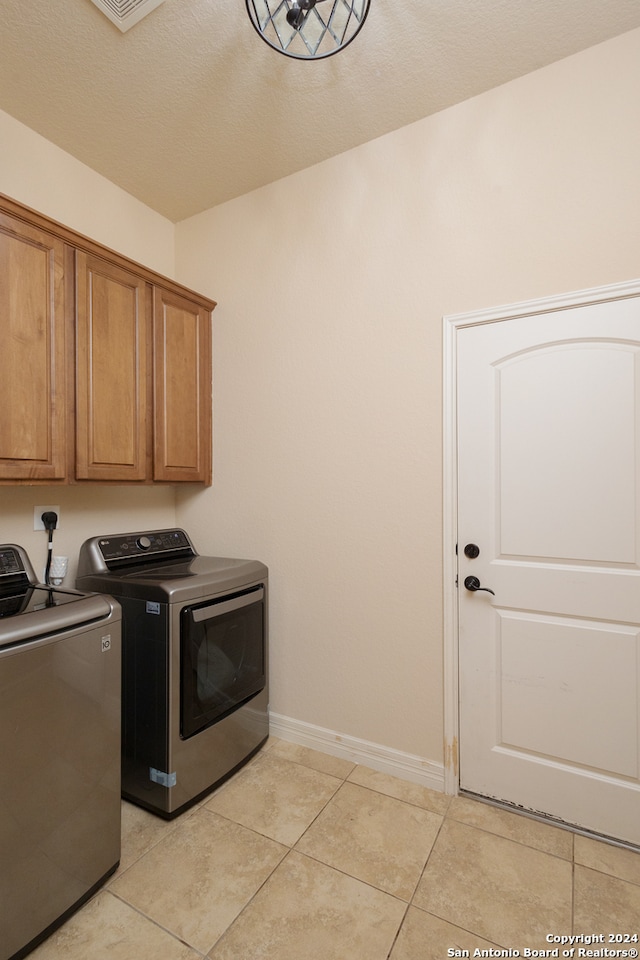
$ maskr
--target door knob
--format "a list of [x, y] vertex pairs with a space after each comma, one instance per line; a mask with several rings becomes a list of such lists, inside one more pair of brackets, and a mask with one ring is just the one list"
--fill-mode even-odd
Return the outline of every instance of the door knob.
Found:
[[481, 587], [480, 580], [475, 576], [470, 576], [466, 577], [464, 581], [464, 585], [466, 589], [472, 592], [482, 591], [487, 592], [495, 596], [495, 592], [488, 588]]

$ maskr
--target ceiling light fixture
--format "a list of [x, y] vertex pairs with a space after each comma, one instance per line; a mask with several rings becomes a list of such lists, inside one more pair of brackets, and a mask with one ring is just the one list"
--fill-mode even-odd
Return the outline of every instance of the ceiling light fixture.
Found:
[[246, 0], [246, 6], [252, 24], [263, 40], [278, 52], [295, 59], [316, 60], [331, 56], [343, 49], [355, 38], [363, 26], [369, 11], [371, 0]]

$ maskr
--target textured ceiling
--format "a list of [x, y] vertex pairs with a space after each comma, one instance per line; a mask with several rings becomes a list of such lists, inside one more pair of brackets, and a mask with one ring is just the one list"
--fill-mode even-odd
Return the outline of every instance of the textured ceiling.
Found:
[[278, 54], [265, 45], [251, 27], [243, 0], [166, 0], [124, 35], [88, 0], [0, 0], [0, 107], [174, 222], [318, 162], [597, 43], [640, 26], [639, 0], [379, 0], [374, 0], [363, 31], [346, 50], [322, 62], [298, 62]]

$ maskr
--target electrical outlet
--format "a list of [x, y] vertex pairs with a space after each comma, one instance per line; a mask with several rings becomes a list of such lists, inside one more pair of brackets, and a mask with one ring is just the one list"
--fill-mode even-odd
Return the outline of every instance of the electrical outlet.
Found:
[[57, 516], [57, 528], [60, 528], [60, 506], [55, 506], [46, 505], [44, 506], [34, 506], [34, 530], [44, 530], [45, 528], [42, 519], [42, 514], [48, 512], [55, 512]]

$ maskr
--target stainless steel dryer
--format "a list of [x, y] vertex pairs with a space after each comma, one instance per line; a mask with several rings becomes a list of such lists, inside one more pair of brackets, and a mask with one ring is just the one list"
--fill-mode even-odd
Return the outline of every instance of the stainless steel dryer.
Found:
[[120, 859], [120, 609], [117, 602], [106, 596], [87, 596], [77, 592], [38, 584], [25, 550], [15, 544], [3, 544], [0, 553], [0, 960], [25, 956], [76, 909], [116, 870]]
[[80, 550], [77, 589], [103, 592], [115, 596], [122, 606], [123, 634], [122, 796], [168, 819], [176, 815], [214, 788], [247, 761], [268, 739], [267, 593], [269, 572], [264, 564], [254, 560], [199, 556], [184, 530], [175, 528], [95, 537], [85, 542]]

